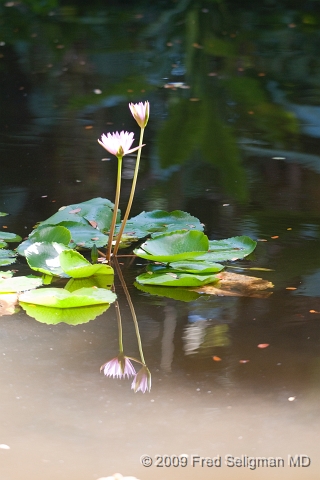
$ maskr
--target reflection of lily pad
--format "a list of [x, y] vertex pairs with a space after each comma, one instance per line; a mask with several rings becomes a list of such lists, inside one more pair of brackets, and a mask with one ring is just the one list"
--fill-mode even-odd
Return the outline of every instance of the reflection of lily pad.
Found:
[[0, 293], [22, 292], [29, 290], [34, 289], [42, 285], [42, 279], [38, 277], [30, 276], [19, 276], [17, 277], [7, 278], [3, 280], [0, 280]]
[[25, 293], [20, 296], [20, 301], [26, 303], [32, 303], [32, 304], [58, 308], [70, 308], [112, 303], [116, 300], [116, 295], [108, 289], [94, 288], [82, 288], [77, 290], [72, 293], [64, 289], [56, 288], [43, 288]]
[[177, 287], [175, 288], [162, 286], [142, 285], [136, 282], [134, 284], [137, 289], [146, 293], [157, 296], [170, 298], [181, 301], [188, 302], [194, 301], [198, 299], [201, 295], [201, 294], [187, 288], [181, 288]]
[[50, 243], [46, 242], [36, 242], [28, 247], [25, 251], [26, 258], [29, 265], [32, 269], [49, 275], [66, 276], [66, 275], [61, 268], [59, 257], [60, 253], [65, 250], [70, 250], [65, 245], [54, 242]]
[[28, 315], [33, 318], [42, 323], [51, 324], [66, 323], [70, 325], [76, 325], [83, 324], [95, 319], [98, 316], [102, 314], [108, 309], [110, 305], [106, 304], [91, 306], [71, 308], [64, 308], [66, 309], [48, 307], [25, 303], [21, 302], [21, 305]]
[[194, 258], [207, 252], [209, 247], [208, 237], [201, 232], [197, 231], [176, 231], [167, 234], [163, 234], [148, 240], [137, 249], [134, 252], [137, 256], [155, 261], [166, 262], [171, 262]]
[[171, 286], [173, 287], [178, 286], [193, 287], [200, 286], [216, 282], [218, 279], [216, 275], [200, 275], [184, 273], [176, 272], [178, 273], [165, 273], [161, 274], [149, 272], [144, 274], [139, 275], [136, 279], [137, 282], [144, 285], [158, 285]]
[[113, 269], [111, 266], [104, 264], [92, 264], [87, 260], [78, 252], [71, 250], [61, 252], [59, 259], [62, 270], [69, 276], [74, 278], [78, 278], [89, 277], [93, 275], [108, 275], [113, 274]]

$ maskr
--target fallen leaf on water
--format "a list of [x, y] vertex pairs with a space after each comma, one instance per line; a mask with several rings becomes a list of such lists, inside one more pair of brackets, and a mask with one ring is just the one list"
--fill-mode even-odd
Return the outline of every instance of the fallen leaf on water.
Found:
[[98, 225], [96, 221], [92, 220], [89, 220], [90, 225], [94, 228], [97, 228]]
[[309, 313], [314, 313], [319, 314], [320, 312], [315, 310], [309, 310]]
[[13, 315], [16, 311], [16, 306], [18, 297], [16, 293], [10, 293], [8, 294], [0, 294], [0, 316], [9, 315]]
[[217, 356], [213, 356], [212, 359], [217, 362], [220, 362], [221, 360], [221, 358]]
[[298, 288], [294, 287], [286, 287], [286, 290], [295, 290]]
[[273, 287], [272, 283], [261, 278], [226, 272], [220, 272], [217, 276], [219, 277], [219, 281], [213, 285], [205, 285], [191, 290], [209, 295], [228, 296], [242, 296], [260, 298], [267, 298], [273, 293], [262, 291]]
[[276, 239], [280, 237], [276, 235], [275, 236], [271, 236], [271, 239]]
[[79, 213], [81, 210], [81, 208], [76, 208], [78, 209], [71, 210], [67, 213], [74, 214]]
[[266, 343], [267, 344], [258, 344], [257, 347], [261, 349], [262, 349], [266, 348], [270, 345]]
[[244, 364], [249, 362], [251, 360], [239, 360], [239, 363]]

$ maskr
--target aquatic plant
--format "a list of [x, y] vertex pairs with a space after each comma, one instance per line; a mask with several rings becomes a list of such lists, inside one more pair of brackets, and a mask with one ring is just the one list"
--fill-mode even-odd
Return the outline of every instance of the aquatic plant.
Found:
[[113, 238], [115, 225], [118, 212], [119, 203], [121, 186], [121, 182], [122, 160], [124, 156], [137, 150], [137, 149], [141, 149], [143, 145], [139, 145], [138, 147], [131, 149], [130, 148], [134, 140], [134, 134], [132, 133], [121, 131], [122, 132], [109, 133], [106, 135], [102, 134], [101, 140], [98, 140], [98, 143], [102, 146], [109, 152], [116, 156], [118, 160], [118, 169], [117, 176], [116, 193], [114, 205], [114, 210], [111, 223], [109, 234], [109, 238], [107, 246], [107, 252], [106, 257], [108, 262], [110, 262]]

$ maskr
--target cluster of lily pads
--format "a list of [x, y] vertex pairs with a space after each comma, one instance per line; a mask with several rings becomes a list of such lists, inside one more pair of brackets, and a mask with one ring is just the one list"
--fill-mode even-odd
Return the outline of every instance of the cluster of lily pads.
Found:
[[[97, 262], [97, 250], [106, 246], [114, 206], [111, 201], [101, 198], [96, 198], [88, 201], [64, 207], [45, 221], [40, 222], [27, 238], [14, 250], [7, 249], [9, 242], [19, 242], [22, 238], [12, 233], [0, 231], [0, 265], [4, 266], [14, 263], [18, 255], [25, 258], [31, 270], [35, 271], [38, 275], [14, 277], [4, 272], [0, 273], [0, 293], [23, 292], [19, 298], [20, 304], [28, 313], [39, 320], [54, 323], [61, 321], [76, 322], [87, 321], [102, 313], [117, 297], [111, 290], [114, 271], [110, 264]], [[158, 287], [197, 287], [215, 282], [219, 279], [216, 274], [224, 268], [222, 262], [244, 258], [254, 250], [257, 243], [245, 236], [235, 237], [223, 240], [209, 240], [203, 232], [203, 226], [198, 219], [185, 212], [175, 211], [170, 213], [160, 210], [144, 212], [130, 219], [127, 223], [121, 238], [120, 247], [138, 245], [133, 251], [136, 256], [148, 260], [145, 272], [136, 277], [136, 283], [142, 290], [145, 286]], [[66, 278], [64, 287], [47, 287], [57, 278]], [[115, 229], [116, 233], [121, 227], [119, 211]], [[73, 309], [86, 307], [81, 316]]]

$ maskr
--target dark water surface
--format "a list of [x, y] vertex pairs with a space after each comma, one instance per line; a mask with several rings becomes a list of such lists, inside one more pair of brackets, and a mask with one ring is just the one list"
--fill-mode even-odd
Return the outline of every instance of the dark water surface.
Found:
[[[145, 357], [153, 378], [151, 393], [132, 393], [130, 381], [105, 378], [98, 368], [118, 353], [118, 333], [114, 306], [91, 322], [77, 326], [42, 324], [23, 312], [1, 316], [0, 465], [1, 480], [96, 480], [117, 472], [143, 479], [209, 478], [228, 479], [319, 479], [320, 309], [320, 65], [319, 61], [320, 19], [319, 3], [310, 1], [299, 7], [296, 2], [245, 2], [239, 10], [237, 2], [181, 1], [98, 5], [12, 2], [0, 5], [0, 210], [11, 214], [0, 218], [0, 227], [25, 237], [37, 222], [46, 219], [60, 207], [102, 196], [114, 200], [117, 161], [96, 143], [102, 133], [123, 129], [139, 133], [127, 103], [149, 100], [151, 111], [132, 216], [151, 209], [184, 210], [201, 219], [211, 240], [246, 234], [259, 242], [252, 259], [232, 264], [229, 272], [258, 277], [273, 283], [272, 295], [246, 289], [229, 296], [202, 295], [190, 303], [145, 293], [132, 286], [136, 275], [144, 270], [141, 260], [122, 259], [122, 268], [138, 317]], [[138, 357], [137, 340], [126, 299], [116, 279], [116, 286], [123, 320], [125, 353]], [[170, 456], [188, 454], [188, 467], [143, 467], [139, 461], [142, 454]], [[125, 208], [130, 189], [135, 157], [127, 156], [124, 161], [121, 209]], [[284, 465], [249, 468], [241, 456], [284, 458]], [[192, 466], [191, 456], [222, 457], [222, 467]], [[312, 460], [310, 466], [289, 466], [287, 456], [304, 455]], [[225, 455], [240, 456], [241, 466], [226, 466]], [[22, 258], [13, 267], [19, 275], [29, 273]]]

